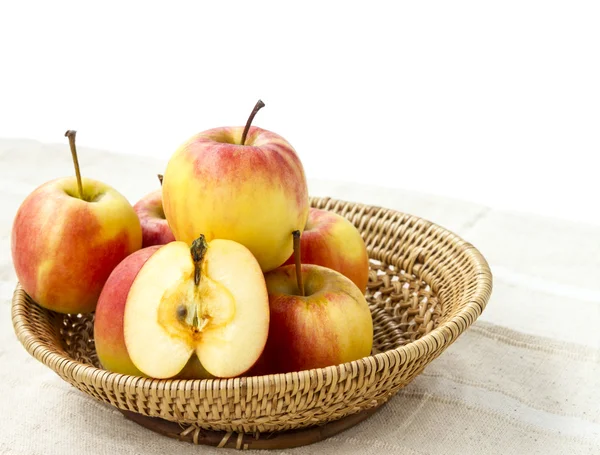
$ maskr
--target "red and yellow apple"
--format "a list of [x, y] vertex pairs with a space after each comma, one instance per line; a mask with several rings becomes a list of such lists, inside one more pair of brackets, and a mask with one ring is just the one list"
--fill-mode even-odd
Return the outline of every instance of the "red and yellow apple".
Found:
[[133, 207], [140, 221], [142, 232], [142, 248], [157, 245], [163, 245], [175, 240], [175, 238], [169, 226], [164, 213], [162, 203], [162, 190], [158, 189], [148, 194], [138, 201]]
[[155, 378], [178, 378], [234, 377], [250, 369], [262, 353], [268, 335], [269, 319], [268, 298], [264, 278], [259, 265], [248, 249], [239, 243], [228, 240], [217, 239], [207, 243], [202, 236], [189, 246], [183, 242], [175, 241], [163, 246], [146, 248], [124, 260], [107, 282], [99, 302], [94, 329], [99, 360], [106, 369], [121, 373], [143, 375]]
[[[347, 219], [335, 213], [329, 211], [311, 208], [309, 212], [308, 220], [302, 235], [301, 252], [301, 259], [303, 264], [314, 264], [323, 266], [339, 272], [352, 280], [364, 294], [369, 275], [369, 260], [365, 243], [356, 227]], [[286, 264], [294, 264], [294, 255], [287, 259]]]
[[102, 288], [113, 269], [126, 257], [141, 247], [142, 237], [140, 224], [133, 208], [126, 198], [113, 188], [99, 181], [80, 177], [74, 149], [74, 132], [70, 132], [77, 176], [58, 179], [45, 183], [32, 192], [24, 201], [18, 210], [13, 223], [11, 238], [12, 257], [17, 277], [25, 291], [40, 305], [51, 310], [63, 313], [85, 313], [94, 311]]
[[269, 271], [283, 264], [292, 252], [292, 230], [303, 230], [307, 219], [309, 207], [307, 184], [303, 167], [293, 147], [282, 137], [272, 132], [255, 127], [249, 127], [252, 115], [246, 127], [227, 127], [211, 129], [193, 136], [178, 149], [171, 158], [164, 173], [163, 190], [163, 205], [166, 217], [176, 239], [189, 243], [202, 232], [208, 240], [218, 238], [234, 240], [246, 246], [257, 259], [263, 271]]
[[283, 266], [264, 275], [269, 295], [270, 313], [270, 323], [268, 341], [262, 356], [251, 374], [266, 374], [292, 372], [335, 365], [355, 360], [370, 355], [373, 341], [373, 325], [370, 311], [363, 294], [352, 281], [336, 271], [317, 265], [302, 264], [301, 269], [304, 297], [296, 281], [296, 267], [292, 265]]

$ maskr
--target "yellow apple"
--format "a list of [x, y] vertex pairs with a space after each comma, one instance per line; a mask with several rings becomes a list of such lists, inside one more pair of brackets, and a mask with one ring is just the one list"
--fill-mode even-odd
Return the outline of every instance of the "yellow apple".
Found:
[[133, 208], [124, 196], [107, 184], [80, 176], [75, 147], [75, 131], [68, 131], [77, 176], [58, 179], [45, 183], [32, 192], [21, 205], [14, 220], [11, 237], [12, 256], [16, 274], [25, 291], [40, 305], [54, 311], [65, 313], [85, 313], [94, 311], [102, 288], [113, 269], [126, 257], [141, 247], [142, 235], [139, 221]]
[[300, 291], [296, 278], [296, 267], [292, 265], [283, 266], [266, 274], [265, 278], [269, 295], [270, 313], [270, 323], [268, 340], [264, 352], [251, 374], [266, 374], [281, 373], [326, 367], [352, 361], [370, 355], [373, 341], [373, 326], [371, 314], [363, 293], [351, 280], [338, 272], [318, 265], [302, 264], [301, 271], [304, 293]]
[[[364, 294], [369, 275], [369, 260], [365, 243], [356, 227], [347, 219], [340, 215], [329, 211], [311, 208], [305, 228], [302, 235], [301, 252], [302, 263], [319, 265], [336, 270], [352, 280]], [[285, 263], [289, 264], [295, 263], [293, 254]]]
[[163, 206], [166, 217], [176, 239], [188, 244], [202, 233], [209, 241], [216, 238], [233, 240], [246, 246], [257, 259], [263, 271], [271, 270], [283, 264], [292, 252], [292, 230], [303, 230], [307, 219], [309, 207], [307, 184], [303, 167], [293, 147], [282, 137], [272, 132], [251, 126], [252, 114], [246, 127], [227, 127], [211, 129], [193, 136], [176, 151], [169, 161], [164, 175], [163, 188]]

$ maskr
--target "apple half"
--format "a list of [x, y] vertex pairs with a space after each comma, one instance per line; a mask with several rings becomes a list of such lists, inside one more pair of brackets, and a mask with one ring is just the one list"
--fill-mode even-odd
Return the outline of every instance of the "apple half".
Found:
[[203, 235], [189, 247], [186, 243], [177, 241], [163, 246], [150, 257], [139, 271], [129, 291], [125, 305], [123, 326], [126, 347], [133, 364], [144, 374], [154, 378], [171, 378], [181, 372], [195, 354], [208, 374], [222, 378], [238, 376], [251, 368], [260, 356], [266, 343], [269, 329], [269, 302], [264, 278], [259, 264], [247, 248], [235, 241], [218, 239], [207, 243]]

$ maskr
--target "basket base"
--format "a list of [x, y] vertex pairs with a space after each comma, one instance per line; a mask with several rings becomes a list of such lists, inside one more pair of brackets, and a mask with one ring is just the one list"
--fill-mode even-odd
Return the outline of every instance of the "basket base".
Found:
[[324, 440], [354, 426], [368, 418], [378, 410], [381, 405], [377, 406], [323, 425], [288, 431], [261, 434], [257, 437], [251, 434], [233, 433], [228, 433], [224, 431], [218, 431], [199, 429], [184, 431], [179, 424], [159, 418], [145, 416], [133, 412], [121, 410], [126, 418], [157, 433], [180, 440], [198, 444], [224, 448], [245, 449], [285, 449], [307, 445]]

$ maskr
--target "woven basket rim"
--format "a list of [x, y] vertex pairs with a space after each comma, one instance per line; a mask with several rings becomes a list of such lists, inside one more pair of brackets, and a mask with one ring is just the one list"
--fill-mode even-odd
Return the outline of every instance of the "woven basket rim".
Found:
[[[46, 342], [40, 339], [29, 324], [24, 321], [20, 308], [25, 305], [17, 302], [17, 295], [25, 292], [18, 281], [12, 298], [11, 313], [14, 330], [18, 338], [30, 355], [55, 371], [60, 363], [65, 363], [70, 371], [68, 375], [72, 377], [83, 375], [87, 377], [102, 376], [102, 380], [116, 384], [129, 385], [142, 381], [149, 387], [155, 384], [162, 389], [196, 389], [204, 385], [211, 389], [219, 388], [238, 387], [240, 382], [252, 380], [273, 382], [276, 377], [283, 386], [295, 375], [304, 374], [319, 370], [327, 375], [334, 374], [341, 369], [348, 371], [355, 371], [359, 362], [372, 362], [376, 364], [388, 364], [396, 356], [406, 361], [431, 353], [438, 345], [452, 342], [480, 316], [488, 301], [492, 290], [492, 273], [486, 260], [476, 248], [452, 232], [426, 219], [396, 210], [366, 204], [340, 200], [328, 197], [311, 197], [311, 200], [319, 200], [353, 204], [365, 208], [391, 210], [415, 221], [420, 220], [444, 231], [455, 240], [464, 242], [460, 247], [468, 256], [468, 260], [479, 273], [475, 292], [469, 302], [457, 313], [430, 332], [405, 345], [394, 348], [353, 361], [317, 369], [258, 376], [241, 376], [233, 378], [201, 379], [159, 379], [116, 373], [81, 362], [52, 351]], [[65, 351], [61, 345], [60, 350]]]

